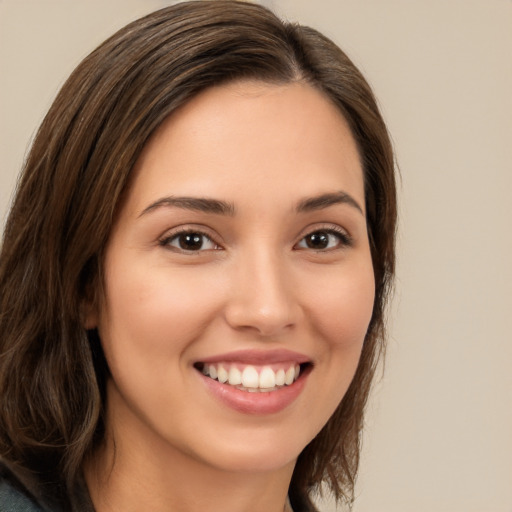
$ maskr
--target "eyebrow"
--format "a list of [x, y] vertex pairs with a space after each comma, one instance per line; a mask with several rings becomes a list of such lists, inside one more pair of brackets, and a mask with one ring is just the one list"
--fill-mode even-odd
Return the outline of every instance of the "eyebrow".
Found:
[[[234, 216], [235, 212], [235, 206], [231, 203], [224, 201], [210, 198], [165, 196], [152, 203], [141, 212], [140, 217], [157, 209], [163, 207], [173, 207], [206, 213], [211, 213], [221, 215]], [[362, 208], [352, 196], [342, 191], [339, 192], [327, 193], [301, 200], [296, 207], [296, 211], [300, 213], [320, 210], [338, 204], [346, 204], [354, 208], [364, 215]]]
[[323, 194], [305, 199], [299, 202], [297, 209], [298, 212], [307, 212], [319, 210], [338, 204], [346, 204], [356, 209], [364, 216], [364, 213], [362, 208], [356, 200], [350, 195], [342, 191]]
[[139, 216], [140, 217], [161, 207], [175, 207], [183, 209], [216, 214], [233, 216], [235, 212], [235, 208], [233, 204], [220, 200], [207, 198], [191, 197], [182, 197], [168, 196], [159, 199], [151, 204], [143, 210]]

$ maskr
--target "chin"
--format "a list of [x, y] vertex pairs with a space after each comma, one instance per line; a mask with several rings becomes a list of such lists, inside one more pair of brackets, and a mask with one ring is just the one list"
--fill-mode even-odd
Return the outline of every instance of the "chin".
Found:
[[245, 450], [239, 450], [239, 447], [233, 447], [230, 453], [216, 457], [215, 460], [211, 460], [210, 464], [218, 469], [228, 472], [245, 473], [272, 473], [277, 472], [286, 468], [293, 468], [300, 452], [293, 451], [293, 454], [282, 449], [272, 449], [254, 450], [254, 448]]
[[[206, 441], [206, 446], [197, 446], [193, 457], [210, 465], [224, 471], [242, 473], [262, 473], [275, 472], [287, 468], [293, 468], [298, 457], [305, 447], [317, 433], [305, 432], [299, 436], [296, 427], [292, 430], [283, 424], [270, 430], [268, 428], [252, 429], [242, 433], [234, 433], [224, 436], [216, 436], [216, 439]], [[275, 428], [279, 429], [275, 433]]]

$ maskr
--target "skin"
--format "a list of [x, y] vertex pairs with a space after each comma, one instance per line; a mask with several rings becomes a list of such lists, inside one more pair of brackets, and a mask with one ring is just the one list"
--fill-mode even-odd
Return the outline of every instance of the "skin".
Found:
[[[354, 375], [371, 315], [374, 297], [374, 279], [365, 220], [363, 175], [355, 143], [343, 116], [321, 92], [303, 83], [272, 85], [255, 82], [240, 82], [206, 90], [176, 112], [158, 130], [145, 149], [135, 169], [135, 175], [108, 243], [105, 259], [105, 296], [101, 306], [89, 312], [87, 327], [98, 327], [112, 376], [107, 387], [107, 442], [85, 468], [86, 478], [97, 512], [146, 510], [191, 512], [213, 508], [227, 512], [282, 512], [296, 457], [327, 421], [345, 393]], [[289, 349], [308, 356], [311, 369], [300, 394], [291, 404], [272, 414], [247, 414], [225, 405], [209, 392], [194, 364], [201, 360], [241, 349], [262, 352], [274, 349]], [[233, 211], [223, 214], [163, 204], [161, 199], [170, 196], [214, 199], [227, 203]], [[184, 250], [180, 245], [179, 230], [205, 234], [201, 250]], [[330, 193], [331, 203], [297, 210], [307, 199]], [[311, 233], [327, 233], [328, 246], [320, 249], [310, 247]], [[331, 201], [343, 191], [344, 200]]]

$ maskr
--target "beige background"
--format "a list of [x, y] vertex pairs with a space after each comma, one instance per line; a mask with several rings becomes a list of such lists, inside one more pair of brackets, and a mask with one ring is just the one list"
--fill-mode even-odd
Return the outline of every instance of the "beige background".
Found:
[[[263, 2], [288, 18], [320, 28], [342, 46], [363, 70], [376, 90], [394, 139], [402, 174], [398, 282], [391, 323], [390, 348], [384, 377], [376, 388], [370, 410], [355, 512], [512, 512], [512, 338], [510, 326], [512, 309], [512, 0], [276, 0]], [[80, 59], [115, 30], [136, 17], [171, 2], [152, 0], [0, 0], [0, 219], [2, 224], [27, 145], [61, 83]], [[335, 510], [328, 503], [322, 510]]]

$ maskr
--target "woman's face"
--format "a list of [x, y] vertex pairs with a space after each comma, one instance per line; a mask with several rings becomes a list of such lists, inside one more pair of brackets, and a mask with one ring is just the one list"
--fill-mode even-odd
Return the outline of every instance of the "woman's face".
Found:
[[100, 310], [89, 318], [89, 324], [97, 325], [111, 373], [107, 389], [108, 424], [119, 447], [129, 442], [135, 459], [138, 450], [170, 461], [174, 455], [224, 470], [271, 471], [290, 465], [325, 424], [345, 394], [357, 366], [374, 302], [374, 279], [365, 220], [363, 175], [354, 140], [343, 117], [324, 95], [306, 84], [272, 85], [253, 82], [241, 82], [206, 90], [170, 117], [151, 139], [137, 164], [134, 177], [107, 246], [105, 262], [105, 298]]

